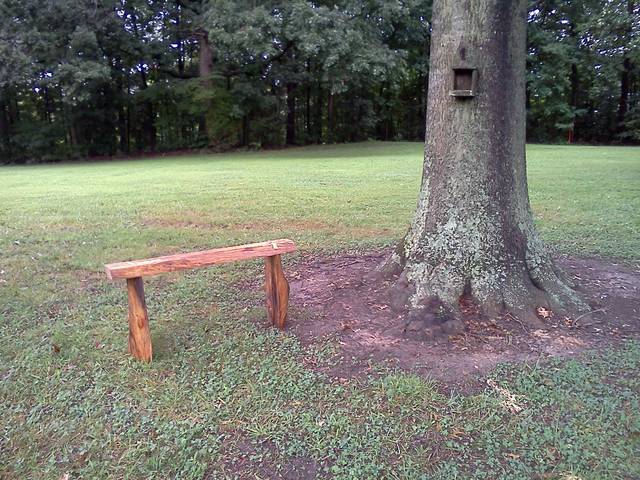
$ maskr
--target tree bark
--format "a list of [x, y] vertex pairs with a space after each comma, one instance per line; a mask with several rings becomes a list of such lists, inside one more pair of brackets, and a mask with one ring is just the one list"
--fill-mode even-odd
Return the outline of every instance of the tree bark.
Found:
[[128, 116], [127, 113], [127, 109], [124, 105], [120, 105], [118, 109], [118, 127], [119, 145], [120, 153], [127, 155], [129, 152], [129, 137], [128, 135], [129, 131], [127, 123]]
[[322, 86], [320, 80], [317, 83], [317, 93], [315, 101], [314, 129], [314, 139], [315, 143], [320, 144], [322, 143], [323, 117], [323, 93]]
[[576, 63], [572, 63], [571, 66], [570, 82], [571, 84], [571, 95], [570, 106], [572, 107], [573, 115], [574, 115], [573, 122], [571, 129], [571, 143], [578, 138], [578, 131], [576, 119], [576, 112], [578, 108], [579, 99], [580, 83], [580, 79]]
[[287, 94], [287, 107], [286, 130], [286, 145], [294, 145], [296, 142], [296, 100], [295, 96], [296, 84], [292, 82], [288, 82], [286, 86]]
[[[618, 110], [617, 114], [618, 118], [618, 132], [622, 132], [626, 129], [624, 124], [626, 115], [628, 111], [628, 104], [631, 81], [631, 74], [633, 67], [631, 59], [629, 56], [629, 51], [628, 47], [625, 47], [625, 55], [623, 61], [623, 66], [620, 78], [620, 95], [618, 105]], [[631, 22], [635, 5], [633, 0], [628, 0], [627, 5], [627, 12], [629, 15], [629, 25], [627, 29], [628, 38], [630, 38], [632, 33], [632, 26]]]
[[207, 88], [210, 88], [212, 84], [210, 76], [211, 76], [213, 69], [213, 52], [206, 32], [199, 32], [198, 36], [199, 54], [198, 59], [199, 75], [202, 85]]
[[[212, 87], [212, 81], [211, 77], [213, 70], [213, 52], [206, 32], [200, 31], [197, 36], [199, 48], [198, 59], [198, 71], [202, 88], [209, 91]], [[209, 128], [207, 124], [207, 118], [211, 106], [209, 106], [199, 120], [199, 129], [202, 135], [206, 140], [208, 145], [212, 145], [212, 140], [209, 133]]]
[[334, 109], [334, 96], [331, 89], [328, 94], [327, 105], [327, 143], [333, 143], [334, 141], [335, 112]]
[[1, 141], [0, 152], [4, 158], [0, 158], [0, 163], [11, 161], [11, 130], [9, 108], [9, 101], [10, 101], [7, 87], [3, 87], [0, 91], [0, 135], [2, 136]]
[[630, 87], [630, 80], [632, 68], [631, 58], [626, 57], [623, 62], [623, 68], [620, 79], [620, 93], [618, 111], [618, 122], [620, 130], [624, 130], [624, 123], [626, 115], [628, 111], [628, 102]]
[[[460, 301], [468, 297], [490, 317], [509, 313], [532, 325], [540, 323], [536, 313], [537, 307], [567, 310], [583, 310], [587, 308], [555, 265], [536, 232], [528, 197], [525, 155], [525, 78], [526, 0], [488, 0], [468, 2], [453, 0], [435, 0], [434, 5], [423, 178], [416, 213], [410, 230], [384, 267], [387, 272], [399, 275], [393, 294], [396, 302], [410, 307], [410, 318], [425, 318], [426, 312], [436, 309], [460, 324]], [[473, 67], [477, 69], [477, 85], [472, 98], [453, 97], [450, 93], [453, 88], [453, 67]]]
[[311, 65], [311, 59], [308, 58], [306, 61], [306, 70], [305, 101], [305, 123], [306, 143], [310, 142], [312, 133], [312, 129], [311, 124], [312, 124], [311, 115], [311, 100], [312, 78], [311, 74], [312, 70]]
[[244, 114], [242, 120], [241, 145], [245, 147], [249, 145], [250, 141], [250, 123], [249, 114]]
[[[155, 112], [153, 103], [149, 100], [145, 100], [143, 103], [144, 116], [142, 128], [143, 127], [144, 146], [148, 148], [152, 151], [156, 151], [156, 138], [157, 134], [155, 124]], [[146, 69], [143, 63], [140, 63], [141, 90], [147, 90], [148, 85]]]

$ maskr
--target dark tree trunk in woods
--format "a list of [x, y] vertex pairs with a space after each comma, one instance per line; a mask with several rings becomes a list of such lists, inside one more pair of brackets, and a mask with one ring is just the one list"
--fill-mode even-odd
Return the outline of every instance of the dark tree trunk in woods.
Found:
[[[206, 90], [212, 89], [212, 81], [211, 77], [213, 70], [213, 52], [206, 32], [201, 31], [197, 34], [199, 47], [198, 62], [198, 71], [202, 87]], [[209, 135], [209, 130], [207, 124], [207, 119], [208, 111], [199, 119], [199, 129], [202, 136], [206, 138], [209, 145], [213, 142]]]
[[203, 87], [210, 88], [212, 84], [210, 76], [211, 76], [213, 69], [213, 55], [211, 46], [206, 32], [198, 32], [199, 55], [198, 59], [199, 75]]
[[286, 131], [286, 145], [294, 145], [296, 142], [296, 100], [295, 96], [296, 84], [289, 82], [287, 85], [287, 108]]
[[314, 139], [315, 143], [320, 144], [322, 141], [322, 132], [323, 116], [322, 112], [323, 102], [323, 96], [322, 87], [319, 81], [318, 83], [317, 88], [317, 93], [315, 103], [314, 128]]
[[630, 81], [632, 66], [631, 60], [628, 57], [624, 59], [620, 82], [620, 93], [618, 113], [618, 121], [621, 128], [628, 110], [628, 102], [630, 86]]
[[[624, 123], [628, 108], [629, 95], [631, 84], [631, 74], [633, 67], [630, 57], [628, 56], [630, 52], [627, 49], [623, 63], [623, 67], [620, 78], [620, 94], [618, 108], [618, 132], [624, 131]], [[632, 18], [635, 5], [633, 0], [628, 0], [627, 5], [627, 11], [631, 19]], [[632, 30], [632, 25], [630, 23], [627, 29], [627, 33], [631, 38]]]
[[[565, 311], [584, 310], [588, 308], [568, 284], [564, 276], [556, 267], [536, 232], [528, 197], [525, 157], [525, 78], [526, 0], [480, 0], [471, 3], [454, 0], [435, 0], [434, 6], [423, 179], [416, 212], [411, 228], [383, 269], [399, 276], [392, 292], [394, 305], [408, 305], [411, 319], [435, 322], [433, 310], [448, 313], [449, 330], [462, 328], [459, 304], [464, 297], [475, 302], [486, 315], [493, 316], [509, 313], [532, 326], [540, 323], [535, 310], [542, 307]], [[450, 94], [454, 81], [453, 67], [477, 67], [477, 85], [472, 98], [455, 97]]]
[[245, 114], [242, 119], [241, 145], [245, 147], [249, 145], [250, 141], [250, 122], [249, 115]]
[[114, 65], [115, 69], [119, 72], [116, 78], [116, 88], [117, 94], [120, 98], [117, 116], [117, 126], [119, 142], [119, 147], [120, 153], [127, 154], [129, 153], [129, 139], [127, 121], [127, 107], [123, 98], [128, 98], [128, 95], [124, 95], [125, 91], [124, 82], [121, 74], [122, 68], [121, 60], [117, 58]]
[[127, 114], [125, 106], [121, 105], [118, 111], [118, 128], [119, 144], [120, 152], [124, 154], [129, 154], [129, 132], [127, 122]]
[[[580, 79], [578, 69], [577, 62], [571, 63], [570, 78], [570, 95], [569, 104], [573, 112], [573, 122], [569, 134], [569, 143], [573, 143], [578, 136], [576, 121], [576, 112], [578, 108], [580, 88]], [[572, 22], [569, 26], [569, 34], [575, 46], [575, 50], [578, 51], [580, 44], [580, 39], [576, 30], [576, 27]]]
[[51, 110], [49, 90], [46, 86], [42, 88], [43, 96], [43, 120], [48, 123], [50, 123], [51, 119]]
[[307, 59], [305, 63], [306, 67], [305, 104], [305, 138], [305, 142], [308, 143], [310, 142], [312, 133], [311, 126], [311, 85], [311, 71], [312, 73], [311, 64], [311, 60]]
[[327, 143], [334, 143], [334, 127], [335, 121], [334, 100], [334, 96], [331, 90], [328, 94], [327, 107]]
[[[2, 92], [0, 92], [0, 136], [2, 134], [0, 152], [7, 158], [11, 158], [10, 143], [10, 121], [8, 103], [8, 95], [6, 95]], [[0, 158], [0, 163], [2, 163], [3, 158]]]
[[[144, 146], [154, 152], [156, 148], [156, 138], [155, 115], [153, 103], [149, 100], [145, 100], [143, 104], [143, 122], [142, 129], [143, 127]], [[146, 71], [144, 65], [140, 64], [141, 84], [141, 90], [147, 90], [148, 86]]]
[[307, 83], [305, 94], [305, 121], [306, 141], [308, 142], [310, 138], [311, 132], [311, 86]]
[[580, 81], [579, 76], [577, 65], [574, 63], [572, 63], [571, 68], [570, 83], [571, 81], [571, 98], [570, 105], [574, 111], [574, 115], [572, 131], [571, 136], [572, 141], [575, 141], [578, 137], [576, 122], [575, 113], [578, 108], [579, 96], [579, 85]]

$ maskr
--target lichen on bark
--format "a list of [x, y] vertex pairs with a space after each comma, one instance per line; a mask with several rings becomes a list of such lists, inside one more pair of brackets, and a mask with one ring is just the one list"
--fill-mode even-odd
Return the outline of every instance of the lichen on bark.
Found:
[[[484, 0], [459, 2], [454, 0], [435, 0], [433, 9], [434, 19], [431, 47], [429, 87], [423, 178], [416, 212], [410, 229], [382, 270], [399, 276], [394, 295], [408, 304], [414, 315], [434, 305], [456, 316], [462, 296], [471, 297], [488, 316], [509, 313], [530, 324], [537, 324], [536, 307], [570, 311], [582, 311], [588, 308], [556, 266], [536, 231], [528, 197], [525, 152], [525, 81], [526, 1]], [[454, 66], [475, 69], [477, 81], [472, 98], [452, 97]]]

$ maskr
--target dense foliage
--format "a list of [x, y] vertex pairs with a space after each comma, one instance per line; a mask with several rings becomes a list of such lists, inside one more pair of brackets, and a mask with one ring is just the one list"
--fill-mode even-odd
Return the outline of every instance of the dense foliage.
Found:
[[[336, 2], [289, 0], [285, 2], [254, 0], [51, 0], [0, 0], [0, 161], [40, 160], [196, 148], [262, 147], [325, 142], [345, 142], [369, 139], [423, 139], [427, 83], [431, 0], [343, 0]], [[529, 75], [528, 84], [529, 140], [537, 141], [628, 142], [640, 140], [640, 6], [632, 0], [534, 0], [530, 6]]]

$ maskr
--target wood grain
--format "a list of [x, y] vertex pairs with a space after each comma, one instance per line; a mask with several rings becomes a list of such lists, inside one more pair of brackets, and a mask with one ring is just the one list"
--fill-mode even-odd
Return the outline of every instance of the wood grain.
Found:
[[287, 316], [289, 293], [289, 284], [282, 269], [281, 256], [277, 255], [265, 258], [265, 280], [266, 300], [268, 317], [272, 324], [283, 330], [284, 328]]
[[152, 348], [147, 310], [144, 294], [143, 279], [139, 278], [127, 278], [128, 299], [129, 305], [128, 313], [129, 325], [129, 351], [135, 358], [149, 363], [152, 359]]
[[295, 251], [297, 245], [291, 240], [285, 238], [276, 240], [245, 245], [221, 248], [196, 252], [158, 257], [144, 260], [128, 261], [105, 265], [106, 272], [109, 279], [126, 278], [132, 278], [155, 275], [173, 271], [203, 267], [211, 265], [249, 259], [272, 256]]

